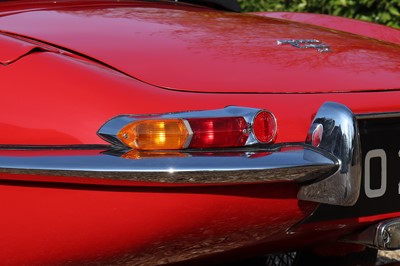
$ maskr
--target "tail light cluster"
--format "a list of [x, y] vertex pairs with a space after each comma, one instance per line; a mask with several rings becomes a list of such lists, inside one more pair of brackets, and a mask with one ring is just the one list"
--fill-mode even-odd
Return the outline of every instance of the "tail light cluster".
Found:
[[151, 115], [123, 115], [115, 117], [102, 126], [98, 133], [103, 139], [115, 145], [121, 145], [140, 150], [174, 150], [208, 148], [217, 148], [242, 147], [250, 145], [272, 143], [275, 139], [277, 131], [277, 125], [276, 120], [273, 114], [266, 110], [242, 107], [231, 106], [222, 109], [214, 110], [185, 112]]

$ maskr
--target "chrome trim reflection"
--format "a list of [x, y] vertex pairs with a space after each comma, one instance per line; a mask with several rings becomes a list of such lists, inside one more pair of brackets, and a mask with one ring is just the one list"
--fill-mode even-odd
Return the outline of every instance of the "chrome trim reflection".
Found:
[[323, 133], [321, 142], [319, 147], [337, 157], [340, 162], [340, 166], [337, 172], [325, 179], [315, 183], [301, 187], [298, 194], [298, 198], [302, 200], [312, 201], [329, 204], [345, 206], [351, 206], [355, 204], [358, 198], [360, 192], [361, 178], [361, 150], [357, 122], [354, 115], [346, 106], [337, 103], [327, 102], [320, 108], [313, 121], [310, 130], [312, 130], [320, 123], [323, 127]]
[[277, 45], [284, 45], [289, 44], [294, 47], [301, 49], [308, 49], [313, 48], [322, 53], [323, 52], [332, 52], [329, 45], [325, 44], [320, 41], [316, 39], [288, 39], [284, 40], [277, 40]]
[[376, 230], [374, 241], [374, 246], [381, 250], [393, 250], [400, 249], [400, 219], [398, 218], [396, 219], [395, 219], [384, 221], [378, 224]]
[[353, 235], [348, 236], [341, 241], [360, 244], [372, 247], [381, 250], [395, 250], [400, 249], [400, 218], [395, 218], [393, 219], [386, 220], [374, 225], [369, 227], [365, 230], [360, 233]]
[[[76, 150], [64, 151], [26, 150], [2, 151], [0, 157], [0, 172], [17, 174], [15, 178], [30, 181], [61, 182], [73, 183], [78, 182], [87, 184], [94, 183], [101, 179], [105, 183], [110, 185], [121, 184], [116, 181], [131, 181], [130, 185], [139, 186], [148, 183], [159, 185], [167, 184], [172, 185], [201, 185], [259, 183], [285, 181], [313, 181], [337, 171], [338, 161], [328, 153], [303, 145], [283, 145], [272, 148], [260, 147], [252, 149], [234, 151], [194, 152], [187, 153], [167, 152], [152, 157], [150, 152], [145, 153], [146, 156], [138, 156], [134, 159], [127, 159], [122, 157], [125, 151], [111, 150], [97, 150], [88, 154], [87, 150], [80, 152]], [[13, 179], [13, 176], [0, 175], [0, 179]]]

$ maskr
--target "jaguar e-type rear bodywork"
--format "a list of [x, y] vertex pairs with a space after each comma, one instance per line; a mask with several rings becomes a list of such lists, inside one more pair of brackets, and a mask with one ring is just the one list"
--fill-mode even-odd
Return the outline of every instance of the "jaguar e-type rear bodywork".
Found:
[[2, 263], [11, 265], [100, 263], [109, 264], [150, 265], [180, 262], [220, 262], [298, 250], [322, 250], [329, 255], [332, 247], [346, 246], [348, 253], [362, 245], [383, 249], [400, 249], [396, 218], [400, 215], [399, 174], [400, 126], [400, 32], [392, 28], [328, 16], [284, 13], [238, 13], [170, 1], [12, 1], [0, 3], [0, 73], [2, 88], [2, 100], [0, 116], [0, 256]]

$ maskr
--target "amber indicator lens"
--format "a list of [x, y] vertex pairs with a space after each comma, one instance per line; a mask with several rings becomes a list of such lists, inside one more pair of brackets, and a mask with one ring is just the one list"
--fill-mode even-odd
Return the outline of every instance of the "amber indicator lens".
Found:
[[236, 147], [245, 146], [248, 136], [248, 125], [243, 117], [223, 117], [221, 118], [195, 118], [187, 119], [193, 132], [193, 136], [188, 148], [207, 148]]
[[275, 139], [277, 128], [277, 126], [275, 118], [272, 114], [267, 111], [260, 111], [255, 117], [253, 121], [253, 131], [255, 136], [259, 142], [263, 143], [267, 143], [271, 142]]
[[162, 120], [142, 120], [131, 123], [122, 128], [118, 134], [118, 138], [126, 145], [133, 148], [144, 150], [184, 149], [189, 136], [189, 132], [182, 119], [164, 119]]

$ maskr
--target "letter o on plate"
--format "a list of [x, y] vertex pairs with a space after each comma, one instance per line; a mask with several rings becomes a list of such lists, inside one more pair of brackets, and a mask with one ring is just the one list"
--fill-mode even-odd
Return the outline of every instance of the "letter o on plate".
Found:
[[[368, 198], [375, 198], [383, 196], [385, 194], [387, 186], [387, 157], [385, 151], [382, 149], [376, 149], [368, 152], [365, 157], [364, 166], [364, 174], [365, 178], [364, 183], [365, 194], [366, 194]], [[371, 165], [370, 163], [372, 158], [380, 158], [381, 164], [381, 170], [380, 177], [381, 181], [380, 184], [380, 188], [371, 188]]]

